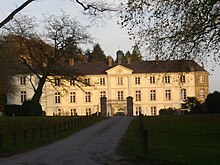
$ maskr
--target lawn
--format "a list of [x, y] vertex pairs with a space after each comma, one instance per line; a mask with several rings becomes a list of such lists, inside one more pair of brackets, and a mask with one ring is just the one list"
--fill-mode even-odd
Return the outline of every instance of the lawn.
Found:
[[0, 157], [25, 151], [45, 145], [66, 137], [79, 130], [89, 126], [104, 119], [100, 117], [91, 116], [93, 117], [87, 116], [89, 117], [0, 117]]
[[167, 116], [147, 117], [143, 117], [143, 123], [144, 127], [148, 132], [148, 152], [144, 145], [140, 135], [139, 122], [140, 124], [138, 117], [132, 122], [123, 141], [122, 145], [122, 149], [125, 155], [126, 156], [135, 160], [140, 160], [144, 161], [151, 160], [162, 160], [161, 162], [165, 164], [178, 164], [207, 165], [205, 164], [214, 165], [220, 163], [220, 115], [187, 115], [183, 116]]

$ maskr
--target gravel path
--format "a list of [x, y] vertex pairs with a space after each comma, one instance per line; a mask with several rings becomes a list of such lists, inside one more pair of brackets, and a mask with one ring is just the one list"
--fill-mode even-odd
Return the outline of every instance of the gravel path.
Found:
[[54, 143], [40, 148], [32, 151], [8, 157], [2, 158], [0, 160], [0, 165], [111, 165], [120, 160], [120, 156], [116, 155], [115, 151], [123, 135], [127, 131], [128, 126], [132, 119], [131, 117], [112, 117], [92, 126], [72, 135], [72, 136]]

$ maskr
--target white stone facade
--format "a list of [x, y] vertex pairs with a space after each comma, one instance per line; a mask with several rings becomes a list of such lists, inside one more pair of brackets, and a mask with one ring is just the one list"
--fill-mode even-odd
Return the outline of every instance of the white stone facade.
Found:
[[[154, 72], [150, 73], [134, 73], [134, 70], [122, 65], [118, 64], [111, 67], [102, 74], [89, 74], [84, 76], [91, 85], [92, 86], [83, 86], [80, 88], [70, 84], [70, 82], [59, 80], [54, 84], [52, 85], [48, 82], [45, 84], [41, 101], [42, 106], [47, 115], [75, 115], [73, 114], [82, 115], [100, 112], [100, 98], [104, 96], [107, 98], [107, 113], [111, 116], [118, 112], [122, 111], [126, 113], [126, 99], [128, 96], [132, 96], [134, 105], [133, 104], [134, 115], [138, 115], [138, 111], [140, 111], [145, 115], [158, 115], [160, 109], [172, 107], [173, 108], [180, 108], [184, 98], [189, 97], [196, 97], [200, 100], [204, 100], [208, 93], [208, 72], [204, 70], [196, 71], [197, 70], [186, 72], [162, 72], [158, 73]], [[27, 76], [19, 75], [14, 78], [14, 80], [17, 86], [17, 91], [13, 94], [8, 95], [8, 104], [21, 104], [25, 100], [31, 99], [33, 95], [33, 87], [28, 79], [32, 79], [33, 85], [37, 85], [38, 81], [35, 76]]]

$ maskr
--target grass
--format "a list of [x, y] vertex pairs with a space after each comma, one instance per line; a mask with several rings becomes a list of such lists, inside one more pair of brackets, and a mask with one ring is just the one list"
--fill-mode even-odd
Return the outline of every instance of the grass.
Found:
[[84, 118], [80, 117], [0, 117], [0, 157], [1, 157], [21, 152], [33, 149], [53, 142], [65, 138], [73, 133], [91, 125], [100, 121], [104, 118], [92, 116], [91, 118], [89, 117]]
[[220, 115], [186, 115], [184, 116], [169, 116], [147, 117], [143, 117], [143, 122], [144, 128], [148, 130], [148, 148], [149, 152], [145, 149], [142, 141], [140, 140], [141, 138], [139, 126], [139, 118], [133, 120], [122, 143], [122, 149], [126, 156], [135, 160], [160, 160], [157, 162], [162, 162], [162, 164], [175, 164], [210, 165], [214, 165], [220, 163]]

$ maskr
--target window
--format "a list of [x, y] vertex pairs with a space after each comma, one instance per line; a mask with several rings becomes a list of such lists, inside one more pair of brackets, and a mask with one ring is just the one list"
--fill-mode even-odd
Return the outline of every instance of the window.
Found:
[[85, 101], [87, 102], [91, 102], [91, 92], [85, 92]]
[[171, 90], [165, 90], [165, 99], [167, 100], [171, 100]]
[[142, 113], [141, 108], [140, 106], [136, 106], [136, 116], [140, 115]]
[[165, 76], [164, 79], [164, 83], [165, 83], [169, 84], [170, 82], [170, 76]]
[[60, 80], [61, 79], [57, 78], [55, 80], [55, 86], [60, 86]]
[[105, 78], [100, 78], [100, 85], [105, 85]]
[[140, 84], [140, 77], [135, 77], [135, 84]]
[[85, 84], [88, 85], [90, 85], [90, 78], [86, 78], [85, 80]]
[[55, 95], [55, 103], [60, 103], [60, 92], [56, 92]]
[[151, 115], [154, 116], [156, 115], [156, 106], [152, 107], [151, 108]]
[[122, 77], [118, 77], [118, 81], [117, 84], [119, 85], [123, 85], [123, 78]]
[[181, 83], [185, 83], [186, 82], [185, 77], [185, 75], [181, 75], [180, 77], [180, 81]]
[[180, 92], [181, 100], [186, 100], [186, 89], [181, 89], [181, 94]]
[[26, 77], [22, 76], [21, 78], [20, 76], [20, 85], [26, 85]]
[[91, 108], [86, 108], [86, 115], [91, 115]]
[[155, 84], [155, 78], [156, 77], [152, 76], [150, 78], [150, 84]]
[[26, 91], [21, 91], [21, 103], [22, 103], [27, 100], [27, 98]]
[[156, 90], [150, 90], [150, 99], [151, 101], [155, 101], [156, 99]]
[[200, 75], [199, 80], [200, 83], [204, 83], [205, 81], [204, 75]]
[[73, 116], [77, 115], [76, 109], [74, 108], [75, 109], [71, 109], [70, 112], [71, 112], [71, 116], [75, 115]]
[[136, 93], [136, 101], [141, 101], [141, 92], [142, 91], [138, 90], [134, 93]]
[[123, 91], [118, 91], [118, 100], [123, 100]]
[[106, 92], [104, 91], [100, 91], [100, 98], [105, 97], [106, 96]]
[[75, 84], [75, 80], [71, 79], [70, 82], [70, 86], [74, 86]]
[[205, 99], [205, 90], [204, 89], [200, 89], [199, 95], [200, 99], [203, 99], [201, 100]]
[[70, 103], [75, 103], [76, 101], [76, 96], [75, 92], [70, 92]]

